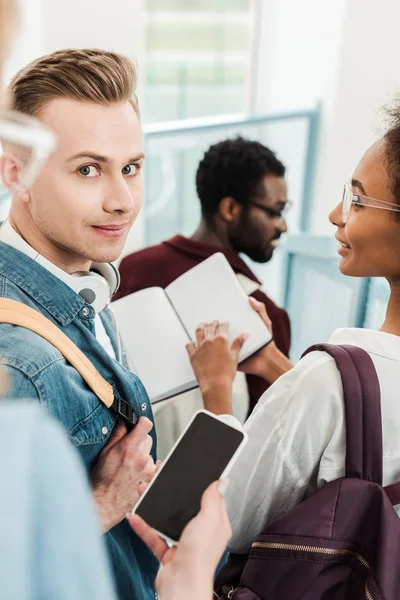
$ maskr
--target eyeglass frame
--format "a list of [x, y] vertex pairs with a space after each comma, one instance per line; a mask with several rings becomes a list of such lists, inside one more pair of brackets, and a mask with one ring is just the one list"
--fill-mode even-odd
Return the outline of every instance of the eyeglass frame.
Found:
[[265, 206], [253, 201], [248, 202], [248, 206], [249, 205], [256, 207], [268, 214], [270, 218], [277, 219], [278, 224], [279, 223], [287, 218], [287, 214], [289, 213], [293, 206], [293, 201], [287, 200], [284, 207], [280, 212], [270, 207]]
[[[396, 212], [400, 212], [400, 206], [384, 201], [360, 194], [354, 193], [349, 183], [345, 183], [344, 186], [342, 198], [342, 220], [343, 224], [347, 223], [351, 208], [353, 204], [363, 206]], [[351, 199], [351, 200], [346, 202], [346, 191]], [[357, 197], [357, 201], [352, 200]], [[364, 201], [360, 201], [361, 197]]]
[[[33, 151], [28, 165], [24, 171], [22, 180], [12, 186], [15, 191], [21, 191], [29, 188], [36, 178], [48, 158], [55, 149], [57, 145], [56, 137], [52, 130], [35, 118], [12, 111], [5, 111], [0, 118], [0, 144], [3, 142], [10, 142], [17, 145], [25, 146]], [[0, 145], [0, 155], [2, 150]]]

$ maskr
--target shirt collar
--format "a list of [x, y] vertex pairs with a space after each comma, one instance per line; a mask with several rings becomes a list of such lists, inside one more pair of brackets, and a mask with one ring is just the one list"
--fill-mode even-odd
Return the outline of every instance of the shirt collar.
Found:
[[[32, 246], [25, 241], [22, 237], [12, 226], [9, 220], [6, 220], [0, 228], [0, 241], [1, 241], [18, 250], [34, 260], [41, 256]], [[58, 274], [59, 268], [55, 265], [50, 265], [49, 261], [45, 260], [45, 263], [43, 264], [44, 257], [42, 257], [41, 265], [48, 270], [55, 276], [62, 279]], [[52, 268], [47, 268], [48, 263]], [[61, 280], [63, 281], [68, 285], [67, 281]], [[68, 286], [72, 289], [74, 287]]]
[[332, 335], [329, 342], [335, 344], [348, 344], [360, 347], [369, 353], [400, 361], [400, 337], [396, 335], [371, 329], [351, 328], [337, 329]]
[[0, 241], [0, 274], [20, 288], [49, 313], [57, 321], [64, 326], [69, 325], [86, 303], [80, 296], [65, 283], [24, 253], [5, 243]]

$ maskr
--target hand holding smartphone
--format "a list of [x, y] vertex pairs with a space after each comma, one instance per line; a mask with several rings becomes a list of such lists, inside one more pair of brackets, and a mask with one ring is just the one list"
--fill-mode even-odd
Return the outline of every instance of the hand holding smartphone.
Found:
[[201, 497], [208, 486], [214, 481], [227, 476], [237, 457], [247, 440], [246, 432], [226, 422], [221, 418], [202, 409], [196, 413], [170, 452], [159, 470], [137, 503], [132, 512], [138, 514], [162, 537], [169, 543], [177, 543], [186, 525], [200, 510]]

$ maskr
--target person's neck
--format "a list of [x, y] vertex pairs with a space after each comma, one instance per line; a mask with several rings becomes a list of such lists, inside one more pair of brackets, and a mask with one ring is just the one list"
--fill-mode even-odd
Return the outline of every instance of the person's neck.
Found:
[[225, 231], [224, 231], [215, 224], [207, 222], [205, 219], [202, 219], [198, 227], [191, 237], [192, 240], [206, 243], [221, 247], [229, 250], [233, 250], [231, 244], [227, 235]]
[[31, 247], [42, 256], [57, 267], [70, 274], [80, 271], [89, 271], [92, 262], [84, 258], [73, 254], [64, 249], [57, 246], [42, 234], [31, 218], [26, 218], [12, 210], [9, 215], [9, 220], [12, 227], [22, 238]]
[[387, 333], [400, 336], [400, 279], [395, 281], [389, 281], [391, 291], [389, 300], [387, 308], [385, 320], [380, 330]]

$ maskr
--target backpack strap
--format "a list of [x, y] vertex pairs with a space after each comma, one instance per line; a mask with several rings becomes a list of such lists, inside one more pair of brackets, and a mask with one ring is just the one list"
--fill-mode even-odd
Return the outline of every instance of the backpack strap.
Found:
[[400, 482], [397, 482], [384, 487], [384, 489], [390, 500], [393, 506], [400, 504]]
[[372, 359], [367, 352], [357, 346], [326, 344], [319, 344], [310, 347], [303, 355], [313, 351], [324, 351], [334, 358], [342, 380], [346, 422], [346, 454], [345, 473], [346, 477], [364, 479], [382, 485], [382, 465], [383, 459], [380, 390], [379, 382]]
[[51, 343], [78, 372], [87, 384], [106, 407], [112, 410], [131, 428], [135, 425], [138, 419], [131, 406], [125, 401], [119, 398], [115, 398], [112, 386], [104, 379], [91, 362], [72, 341], [69, 337], [64, 334], [55, 324], [38, 311], [22, 303], [10, 299], [0, 298], [0, 323], [6, 323], [23, 327], [34, 332]]

